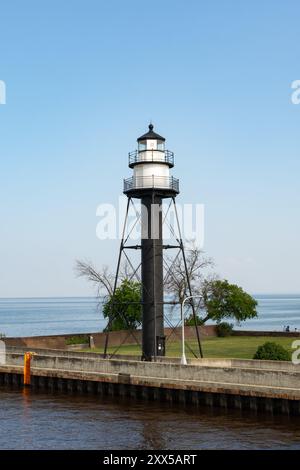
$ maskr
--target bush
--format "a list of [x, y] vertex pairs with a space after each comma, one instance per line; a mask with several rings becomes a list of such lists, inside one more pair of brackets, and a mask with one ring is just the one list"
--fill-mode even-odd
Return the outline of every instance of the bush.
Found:
[[217, 324], [216, 330], [217, 328], [217, 333], [218, 337], [224, 337], [231, 336], [233, 332], [233, 324], [230, 324], [226, 322], [222, 322], [222, 323]]
[[253, 359], [262, 360], [273, 360], [286, 361], [290, 361], [291, 359], [289, 351], [285, 349], [285, 348], [278, 344], [273, 342], [267, 342], [260, 346], [259, 346], [253, 358]]

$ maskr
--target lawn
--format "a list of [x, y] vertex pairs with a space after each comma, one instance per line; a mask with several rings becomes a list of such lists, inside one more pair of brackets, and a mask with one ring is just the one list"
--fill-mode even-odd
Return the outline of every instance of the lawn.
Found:
[[[232, 336], [223, 338], [215, 337], [210, 337], [202, 340], [203, 356], [209, 358], [237, 358], [252, 359], [258, 346], [268, 341], [278, 343], [290, 351], [292, 351], [291, 345], [295, 338], [279, 337], [272, 337]], [[166, 342], [166, 355], [168, 356], [177, 357], [181, 355], [181, 345], [180, 341], [176, 342]], [[122, 345], [116, 354], [137, 355], [141, 353], [139, 346], [133, 345]], [[189, 341], [188, 344], [197, 354], [198, 351], [197, 341]], [[187, 357], [194, 357], [187, 347], [186, 348], [186, 353]], [[109, 348], [107, 352], [111, 353], [115, 352], [116, 348]], [[87, 350], [93, 352], [103, 352], [103, 349]]]

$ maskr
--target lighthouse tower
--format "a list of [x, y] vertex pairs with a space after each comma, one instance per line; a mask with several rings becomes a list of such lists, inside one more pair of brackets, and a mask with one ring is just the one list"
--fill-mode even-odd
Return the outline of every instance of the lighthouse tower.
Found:
[[174, 198], [179, 192], [179, 181], [170, 175], [170, 170], [174, 165], [174, 154], [165, 148], [165, 138], [154, 132], [152, 123], [148, 132], [137, 139], [138, 149], [129, 154], [129, 166], [133, 171], [133, 177], [124, 180], [124, 192], [128, 197], [141, 199], [142, 208], [141, 253], [142, 308], [142, 351], [144, 360], [151, 360], [152, 357], [164, 355], [165, 351], [164, 330], [164, 314], [163, 309], [164, 305], [163, 286], [163, 234], [161, 205], [164, 198]]
[[[165, 356], [164, 317], [164, 299], [164, 264], [163, 253], [165, 249], [177, 249], [181, 253], [185, 268], [185, 272], [189, 295], [192, 295], [191, 288], [176, 206], [175, 199], [179, 192], [179, 180], [169, 174], [174, 165], [174, 153], [165, 149], [165, 138], [155, 132], [151, 123], [148, 132], [137, 139], [138, 147], [135, 151], [129, 153], [129, 166], [133, 173], [131, 177], [124, 180], [124, 193], [127, 197], [127, 208], [119, 254], [113, 293], [113, 304], [117, 306], [114, 296], [117, 287], [122, 254], [126, 257], [126, 261], [130, 264], [133, 273], [131, 279], [135, 276], [142, 285], [142, 360], [151, 360], [157, 356]], [[136, 219], [141, 221], [141, 242], [137, 245], [128, 245], [129, 235], [125, 236], [128, 220], [129, 207], [137, 198], [141, 203], [141, 216]], [[165, 217], [162, 216], [162, 203], [164, 199], [169, 199], [169, 208], [173, 204], [175, 210], [177, 227], [176, 243], [172, 245], [163, 243], [163, 229]], [[135, 269], [127, 253], [133, 249], [142, 251], [139, 266]], [[202, 354], [199, 331], [195, 320], [195, 326], [201, 358]], [[106, 357], [108, 348], [109, 328], [107, 328], [106, 339], [104, 349], [104, 356]], [[128, 322], [124, 310], [120, 307], [119, 312], [125, 322]], [[138, 343], [135, 332], [131, 330], [130, 333]], [[191, 302], [194, 317], [196, 320], [195, 307]], [[171, 264], [165, 278], [169, 276], [172, 269]], [[110, 321], [114, 320], [112, 315]]]

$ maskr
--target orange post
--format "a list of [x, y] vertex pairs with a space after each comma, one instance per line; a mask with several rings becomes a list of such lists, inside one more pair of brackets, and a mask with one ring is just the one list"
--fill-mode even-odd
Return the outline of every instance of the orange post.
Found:
[[26, 352], [24, 356], [24, 385], [30, 385], [31, 381], [31, 371], [30, 373], [31, 365], [31, 360], [33, 355], [34, 354], [30, 352]]

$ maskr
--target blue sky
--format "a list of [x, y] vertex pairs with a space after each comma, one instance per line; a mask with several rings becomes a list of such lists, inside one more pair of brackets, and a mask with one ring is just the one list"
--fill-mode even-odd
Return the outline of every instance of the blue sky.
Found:
[[0, 297], [90, 295], [93, 291], [85, 282], [74, 277], [73, 267], [75, 258], [89, 258], [99, 265], [115, 265], [117, 242], [96, 239], [96, 207], [103, 202], [116, 203], [122, 191], [122, 178], [131, 175], [127, 163], [127, 152], [135, 148], [135, 139], [146, 130], [149, 120], [153, 120], [156, 130], [167, 138], [168, 147], [176, 153], [176, 164], [173, 174], [180, 178], [181, 192], [177, 202], [205, 203], [205, 251], [215, 259], [217, 273], [251, 292], [299, 292], [300, 265], [299, 238], [300, 227], [299, 216], [299, 139], [300, 107], [291, 103], [291, 83], [300, 78], [299, 41], [300, 3], [296, 0], [232, 1], [166, 0], [140, 1], [133, 0], [16, 1], [1, 3], [0, 20], [0, 77], [7, 85], [7, 104], [0, 106], [0, 201], [1, 221], [0, 244]]

